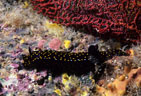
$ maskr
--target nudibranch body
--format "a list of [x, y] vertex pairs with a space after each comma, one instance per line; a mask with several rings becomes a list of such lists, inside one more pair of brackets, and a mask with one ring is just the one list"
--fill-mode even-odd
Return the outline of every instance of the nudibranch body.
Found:
[[66, 52], [62, 52], [51, 50], [40, 51], [42, 50], [38, 51], [33, 51], [29, 56], [25, 56], [24, 59], [25, 63], [24, 61], [25, 66], [28, 66], [33, 63], [39, 62], [46, 63], [44, 62], [48, 63], [46, 62], [51, 63], [68, 63], [68, 62], [72, 63], [79, 62], [79, 63], [83, 62], [87, 62], [88, 60], [88, 53], [86, 52], [76, 53]]
[[127, 53], [125, 53], [120, 50], [109, 50], [102, 52], [101, 53], [98, 49], [98, 47], [96, 44], [95, 46], [91, 45], [88, 49], [88, 52], [78, 52], [80, 53], [66, 52], [61, 51], [47, 50], [43, 51], [41, 50], [37, 51], [33, 51], [29, 50], [30, 54], [26, 56], [23, 56], [24, 63], [23, 64], [24, 68], [29, 69], [35, 69], [40, 70], [45, 69], [49, 70], [54, 73], [58, 73], [59, 74], [58, 72], [62, 73], [64, 72], [77, 73], [82, 74], [89, 71], [94, 71], [95, 69], [95, 65], [102, 66], [102, 63], [106, 60], [111, 58], [116, 55], [120, 56], [123, 55], [127, 55]]

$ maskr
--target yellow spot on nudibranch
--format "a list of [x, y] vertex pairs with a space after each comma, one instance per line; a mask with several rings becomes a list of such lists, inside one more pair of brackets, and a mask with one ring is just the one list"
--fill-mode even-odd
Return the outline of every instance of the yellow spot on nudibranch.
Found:
[[63, 60], [66, 61], [66, 59]]
[[40, 58], [41, 59], [42, 59], [41, 55]]

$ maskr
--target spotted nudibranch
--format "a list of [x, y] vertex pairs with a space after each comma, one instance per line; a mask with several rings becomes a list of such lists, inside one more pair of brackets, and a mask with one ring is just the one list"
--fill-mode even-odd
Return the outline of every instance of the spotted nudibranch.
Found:
[[[71, 73], [80, 72], [80, 74], [84, 72], [84, 71], [88, 71], [96, 69], [93, 67], [96, 65], [102, 66], [100, 65], [106, 60], [110, 58], [111, 58], [116, 55], [120, 56], [122, 55], [126, 55], [128, 54], [120, 50], [116, 49], [117, 50], [112, 50], [102, 51], [102, 52], [98, 50], [98, 45], [92, 45], [88, 48], [88, 52], [81, 52], [77, 53], [71, 52], [58, 51], [52, 50], [47, 50], [41, 51], [43, 50], [35, 51], [31, 51], [30, 47], [29, 50], [29, 55], [24, 55], [23, 58], [24, 61], [23, 66], [28, 69], [34, 69], [36, 68], [37, 70], [44, 69], [48, 69], [52, 71], [53, 72], [67, 72], [67, 71]], [[81, 73], [80, 70], [83, 70]]]

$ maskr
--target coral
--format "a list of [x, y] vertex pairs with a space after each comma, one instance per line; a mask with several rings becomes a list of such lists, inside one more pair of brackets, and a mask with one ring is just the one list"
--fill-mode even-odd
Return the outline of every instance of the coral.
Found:
[[40, 40], [38, 43], [38, 48], [41, 49], [43, 48], [44, 44], [46, 41], [47, 40]]
[[[91, 87], [90, 86], [88, 87], [89, 86], [84, 86], [84, 84], [81, 84], [83, 83], [79, 80], [80, 79], [75, 76], [69, 76], [69, 75], [65, 73], [63, 74], [62, 75], [62, 79], [60, 83], [63, 85], [60, 87], [56, 86], [54, 92], [58, 94], [60, 96], [65, 96], [63, 95], [68, 94], [72, 96], [91, 96], [89, 92], [90, 92]], [[89, 82], [91, 82], [91, 79], [88, 79]], [[91, 84], [92, 87], [94, 87], [94, 84]]]
[[12, 10], [10, 14], [6, 14], [6, 18], [5, 18], [7, 22], [5, 23], [12, 26], [13, 27], [19, 28], [20, 27], [24, 24], [24, 21], [25, 17], [24, 17], [20, 14], [20, 10], [16, 10], [16, 8], [13, 10]]
[[63, 96], [61, 94], [61, 90], [59, 89], [55, 89], [54, 92], [57, 93], [59, 96]]
[[69, 40], [64, 40], [64, 46], [67, 50], [70, 46], [71, 44], [71, 41]]
[[20, 44], [22, 44], [26, 41], [23, 39], [22, 39], [20, 40]]
[[[20, 30], [18, 32], [21, 30], [17, 28], [24, 28], [26, 27], [24, 26], [28, 26], [28, 28], [27, 29], [35, 32], [36, 31], [41, 30], [39, 31], [44, 31], [46, 30], [43, 25], [39, 24], [39, 22], [43, 23], [45, 21], [44, 18], [40, 17], [39, 16], [38, 14], [32, 11], [31, 13], [31, 10], [34, 10], [30, 7], [26, 8], [23, 8], [24, 5], [7, 6], [5, 8], [1, 8], [2, 7], [0, 3], [0, 13], [1, 13], [0, 16], [0, 18], [1, 16], [0, 21], [3, 22], [3, 26], [1, 28], [9, 27], [10, 29], [11, 27], [16, 30], [13, 31], [17, 30], [16, 29]], [[22, 34], [25, 34], [21, 32], [19, 32]], [[3, 5], [4, 7], [5, 2]], [[29, 33], [24, 32], [27, 34]], [[36, 26], [37, 26], [39, 27], [34, 27]], [[34, 28], [34, 31], [33, 29]]]
[[139, 1], [137, 0], [102, 0], [104, 1], [98, 0], [31, 0], [31, 2], [33, 5], [35, 10], [38, 10], [38, 13], [42, 13], [44, 16], [48, 16], [53, 22], [67, 26], [80, 26], [87, 27], [87, 30], [88, 28], [90, 32], [90, 29], [96, 30], [101, 35], [105, 37], [112, 37], [121, 40], [123, 40], [135, 42], [139, 42], [140, 40], [141, 26], [139, 22], [141, 21], [141, 12], [140, 7], [141, 5]]
[[133, 47], [129, 49], [130, 53], [130, 57], [133, 61], [134, 64], [132, 65], [135, 67], [139, 67], [137, 66], [141, 67], [141, 44], [137, 44], [136, 46], [134, 45], [131, 46]]
[[63, 32], [64, 32], [64, 28], [60, 25], [55, 23], [52, 23], [47, 20], [45, 23], [45, 27], [47, 28], [49, 32], [47, 33], [52, 34], [53, 34], [57, 37], [60, 38]]
[[25, 1], [24, 4], [23, 8], [27, 8], [29, 5], [27, 1]]
[[54, 50], [58, 50], [60, 48], [61, 44], [61, 43], [60, 39], [56, 38], [52, 39], [49, 43], [49, 47]]
[[103, 88], [104, 87], [97, 86], [97, 91], [103, 95], [101, 96], [123, 96], [126, 92], [126, 88], [128, 84], [132, 81], [134, 81], [134, 84], [135, 82], [137, 87], [141, 87], [141, 77], [140, 79], [141, 76], [140, 71], [141, 73], [141, 68], [140, 67], [136, 69], [132, 69], [127, 75], [128, 78], [125, 78], [125, 74], [120, 76], [116, 79], [115, 78], [114, 82], [107, 84], [107, 89]]

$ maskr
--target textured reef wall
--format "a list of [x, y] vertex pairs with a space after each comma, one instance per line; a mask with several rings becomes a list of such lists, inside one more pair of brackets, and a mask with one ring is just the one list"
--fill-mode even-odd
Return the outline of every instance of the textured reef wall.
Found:
[[[141, 44], [138, 44], [130, 46], [126, 44], [121, 44], [121, 42], [115, 42], [115, 40], [110, 39], [106, 41], [96, 37], [92, 34], [97, 34], [117, 39], [128, 42], [127, 40], [138, 42], [141, 28], [140, 21], [141, 20], [140, 16], [140, 4], [139, 0], [134, 2], [134, 0], [110, 0], [83, 0], [85, 1], [79, 0], [45, 0], [0, 0], [0, 70], [0, 96], [69, 96], [67, 95], [74, 96], [141, 96]], [[32, 3], [37, 10], [48, 16], [44, 16], [41, 14], [37, 14], [30, 3]], [[75, 27], [77, 29], [86, 28], [85, 32], [93, 33], [89, 34], [82, 33], [82, 29], [77, 31], [73, 27]], [[128, 56], [121, 56], [119, 51], [114, 50], [120, 50], [130, 55]], [[82, 54], [86, 52], [86, 56], [90, 64], [86, 61], [85, 56]], [[98, 45], [96, 49], [90, 46], [91, 45]], [[54, 60], [64, 60], [61, 65], [58, 61]], [[58, 56], [60, 52], [64, 52], [62, 55]], [[61, 25], [72, 26], [72, 27], [66, 27]], [[48, 22], [51, 20], [56, 23]], [[89, 50], [90, 47], [95, 50]], [[38, 72], [39, 68], [43, 69]], [[135, 38], [129, 37], [134, 36]], [[80, 58], [82, 60], [79, 62]], [[46, 18], [49, 17], [50, 19]], [[32, 67], [28, 68], [25, 67]]]
[[88, 31], [95, 30], [99, 33], [100, 33], [100, 36], [111, 38], [111, 37], [120, 40], [128, 42], [126, 41], [138, 42], [140, 41], [141, 25], [139, 22], [141, 22], [141, 3], [137, 0], [31, 0], [31, 2], [36, 10], [38, 10], [38, 13], [42, 13], [44, 16], [48, 16], [53, 22], [67, 26], [72, 26], [86, 27], [90, 30]]

